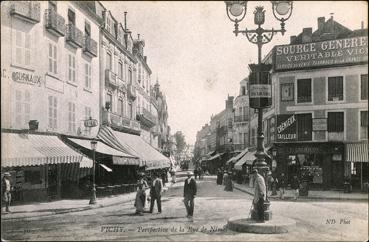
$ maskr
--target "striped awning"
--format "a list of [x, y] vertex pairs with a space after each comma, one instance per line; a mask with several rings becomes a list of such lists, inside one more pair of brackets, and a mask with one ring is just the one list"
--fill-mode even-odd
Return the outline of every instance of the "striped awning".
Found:
[[248, 152], [248, 149], [243, 150], [242, 152], [228, 160], [226, 163], [226, 164], [235, 163], [241, 158]]
[[225, 153], [220, 153], [218, 154], [217, 154], [213, 156], [208, 159], [209, 161], [214, 160], [220, 157], [222, 157], [220, 156], [224, 154]]
[[1, 166], [4, 167], [29, 166], [35, 166], [49, 164], [74, 163], [79, 163], [82, 159], [83, 156], [66, 145], [55, 135], [49, 135], [18, 133], [1, 133], [2, 146], [1, 155]]
[[234, 168], [237, 170], [242, 170], [242, 167], [245, 163], [249, 165], [252, 165], [255, 159], [256, 159], [255, 155], [256, 151], [252, 151], [254, 152], [248, 152], [235, 164]]
[[[170, 161], [169, 159], [143, 140], [140, 136], [121, 132], [115, 131], [110, 128], [105, 126], [99, 128], [100, 129], [97, 137], [103, 141], [111, 146], [124, 152], [140, 158], [136, 165], [145, 166], [149, 169], [152, 167], [156, 167], [152, 169], [155, 169], [158, 167], [163, 168], [170, 167]], [[117, 158], [115, 161], [113, 157], [113, 164], [118, 164], [119, 162]]]
[[351, 162], [368, 162], [368, 143], [349, 143], [351, 144], [346, 144], [346, 161]]

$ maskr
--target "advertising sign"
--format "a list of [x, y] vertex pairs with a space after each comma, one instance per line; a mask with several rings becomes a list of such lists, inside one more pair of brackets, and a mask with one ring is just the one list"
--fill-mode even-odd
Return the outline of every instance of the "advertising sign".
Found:
[[290, 115], [291, 114], [284, 114], [280, 115], [277, 115], [277, 141], [281, 141], [285, 142], [286, 141], [295, 141], [297, 138], [296, 118], [294, 114]]
[[263, 108], [270, 107], [272, 103], [272, 92], [270, 76], [269, 70], [270, 72], [272, 65], [268, 64], [251, 64], [249, 65], [251, 72], [249, 76], [250, 90], [249, 102], [251, 108]]
[[312, 123], [313, 131], [326, 131], [327, 129], [327, 119], [325, 118], [316, 118], [312, 119], [313, 122]]
[[351, 64], [364, 62], [368, 62], [368, 39], [366, 35], [361, 37], [356, 37], [344, 39], [329, 40], [318, 42], [306, 43], [294, 45], [279, 45], [274, 48], [275, 66], [275, 70], [293, 70], [316, 67], [337, 65], [344, 64]]
[[84, 120], [84, 126], [87, 127], [96, 127], [98, 125], [98, 121], [95, 119], [89, 118], [91, 119]]

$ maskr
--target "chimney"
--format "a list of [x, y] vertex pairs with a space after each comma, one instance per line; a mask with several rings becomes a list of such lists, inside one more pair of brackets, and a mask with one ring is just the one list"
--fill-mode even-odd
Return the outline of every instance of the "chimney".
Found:
[[312, 28], [303, 28], [302, 35], [302, 43], [304, 43], [311, 42], [312, 36]]
[[296, 36], [294, 35], [292, 36], [290, 36], [290, 44], [293, 44], [294, 40], [295, 42]]
[[317, 19], [318, 25], [318, 30], [321, 30], [323, 28], [325, 21], [325, 17], [320, 17]]
[[127, 13], [125, 10], [124, 15], [124, 27], [127, 32]]

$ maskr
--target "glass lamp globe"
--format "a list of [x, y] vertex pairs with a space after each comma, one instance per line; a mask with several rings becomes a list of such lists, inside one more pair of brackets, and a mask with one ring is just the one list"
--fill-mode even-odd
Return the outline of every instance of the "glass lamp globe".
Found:
[[235, 17], [236, 17], [240, 16], [243, 12], [243, 6], [241, 4], [237, 3], [233, 3], [230, 8], [229, 10], [231, 14]]
[[278, 14], [284, 16], [282, 15], [286, 15], [289, 11], [290, 9], [290, 5], [289, 1], [279, 1], [274, 4], [276, 4], [276, 8], [275, 8]]

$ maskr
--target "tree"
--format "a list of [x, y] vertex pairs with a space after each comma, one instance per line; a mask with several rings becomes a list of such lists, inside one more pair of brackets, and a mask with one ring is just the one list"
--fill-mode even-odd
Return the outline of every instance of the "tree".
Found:
[[182, 131], [178, 131], [174, 134], [175, 142], [176, 142], [177, 154], [181, 154], [184, 150], [186, 146], [186, 143], [184, 133], [183, 135]]

